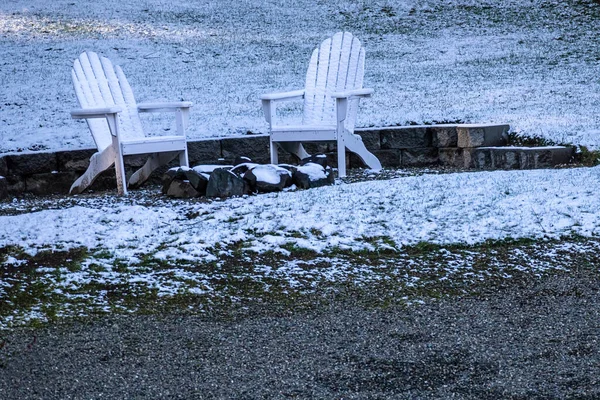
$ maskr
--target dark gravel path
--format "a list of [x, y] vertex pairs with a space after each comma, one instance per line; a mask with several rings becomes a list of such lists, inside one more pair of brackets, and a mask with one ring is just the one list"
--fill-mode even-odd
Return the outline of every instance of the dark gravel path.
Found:
[[70, 399], [201, 398], [290, 398], [523, 399], [600, 399], [600, 285], [598, 272], [580, 271], [517, 284], [473, 298], [445, 300], [403, 308], [369, 310], [338, 304], [329, 309], [283, 316], [250, 315], [232, 322], [191, 316], [143, 316], [117, 317], [70, 325], [56, 326], [34, 331], [30, 329], [7, 334], [0, 353], [0, 399]]

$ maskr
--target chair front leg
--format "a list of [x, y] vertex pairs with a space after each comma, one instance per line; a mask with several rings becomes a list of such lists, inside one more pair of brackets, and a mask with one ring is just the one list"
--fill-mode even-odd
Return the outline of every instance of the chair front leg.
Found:
[[114, 149], [116, 154], [115, 161], [115, 165], [117, 186], [117, 190], [119, 195], [127, 195], [127, 189], [126, 180], [125, 169], [122, 150], [121, 145], [119, 128], [118, 119], [116, 114], [107, 114], [106, 117], [112, 136], [112, 145]]
[[271, 134], [269, 138], [270, 146], [270, 160], [271, 164], [278, 164], [278, 147], [277, 143], [273, 142]]
[[115, 160], [115, 166], [117, 186], [117, 190], [119, 195], [128, 195], [127, 189], [126, 180], [125, 168], [124, 163], [121, 146], [120, 142], [116, 136], [113, 136], [112, 139], [113, 144], [112, 145], [115, 150], [116, 155]]
[[336, 127], [337, 147], [338, 169], [338, 177], [346, 177], [346, 148], [344, 138], [345, 133], [344, 122], [347, 116], [348, 102], [348, 98], [336, 98]]

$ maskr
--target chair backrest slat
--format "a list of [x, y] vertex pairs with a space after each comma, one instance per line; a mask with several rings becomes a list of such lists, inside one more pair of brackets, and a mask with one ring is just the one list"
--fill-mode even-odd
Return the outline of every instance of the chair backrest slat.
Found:
[[[303, 122], [307, 124], [335, 124], [335, 100], [330, 97], [332, 92], [361, 88], [363, 84], [365, 53], [359, 40], [350, 33], [346, 32], [338, 32], [331, 38], [324, 40], [318, 48], [313, 51], [307, 72], [306, 79]], [[349, 105], [349, 114], [344, 124], [353, 131], [355, 121], [358, 101], [351, 101]]]
[[[75, 62], [72, 72], [72, 78], [79, 104], [82, 108], [105, 107], [116, 105], [120, 106], [124, 111], [119, 114], [120, 134], [123, 138], [135, 138], [144, 137], [143, 131], [137, 109], [137, 104], [130, 87], [119, 66], [115, 74], [115, 68], [109, 59], [99, 56], [93, 52], [83, 52]], [[99, 152], [111, 145], [112, 140], [107, 122], [102, 119], [88, 119], [87, 122]]]
[[[77, 98], [81, 108], [91, 108], [100, 106], [102, 105], [97, 104], [97, 98], [95, 98], [93, 89], [88, 78], [87, 78], [82, 65], [83, 53], [79, 59], [75, 60], [74, 66], [72, 70], [72, 78]], [[109, 127], [106, 121], [102, 119], [86, 119], [87, 123], [96, 145], [100, 152], [112, 144], [112, 140]]]
[[119, 66], [114, 67], [108, 58], [102, 57], [102, 63], [107, 76], [108, 84], [113, 94], [116, 105], [120, 106], [124, 110], [120, 113], [121, 135], [124, 139], [144, 137], [144, 135], [140, 120], [136, 101], [131, 88], [122, 70]]

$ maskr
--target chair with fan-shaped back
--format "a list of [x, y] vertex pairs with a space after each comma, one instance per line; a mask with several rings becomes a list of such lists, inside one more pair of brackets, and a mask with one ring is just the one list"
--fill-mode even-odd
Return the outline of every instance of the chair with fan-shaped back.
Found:
[[[188, 121], [191, 102], [151, 103], [137, 104], [130, 86], [120, 66], [114, 66], [108, 58], [100, 57], [95, 52], [84, 52], [75, 60], [72, 72], [72, 79], [80, 108], [71, 112], [73, 118], [86, 120], [98, 150], [91, 158], [89, 167], [83, 175], [75, 181], [70, 190], [71, 194], [80, 193], [92, 184], [100, 173], [115, 165], [118, 194], [127, 194], [127, 188], [123, 157], [127, 155], [142, 154], [150, 154], [145, 164], [130, 177], [128, 187], [135, 187], [141, 185], [157, 167], [166, 164], [179, 155], [179, 161], [182, 166], [188, 166], [187, 149], [185, 131]], [[158, 112], [156, 111], [175, 112], [178, 135], [147, 137], [144, 133], [138, 112]]]
[[[269, 125], [271, 162], [276, 164], [278, 160], [277, 147], [280, 146], [301, 158], [309, 156], [300, 142], [329, 141], [337, 141], [338, 159], [338, 174], [341, 178], [346, 175], [346, 149], [356, 153], [371, 169], [381, 169], [380, 162], [364, 145], [360, 136], [354, 134], [356, 117], [360, 99], [371, 96], [374, 90], [363, 88], [365, 51], [358, 39], [348, 32], [340, 32], [322, 42], [320, 46], [313, 51], [306, 76], [305, 89], [288, 92], [264, 94], [261, 98], [266, 119]], [[301, 125], [278, 125], [276, 118], [276, 102], [303, 99], [303, 119]]]

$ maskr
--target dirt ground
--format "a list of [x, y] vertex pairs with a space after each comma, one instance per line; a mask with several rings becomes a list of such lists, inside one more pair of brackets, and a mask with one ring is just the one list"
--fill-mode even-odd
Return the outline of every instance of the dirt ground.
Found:
[[271, 313], [268, 306], [247, 311], [242, 317], [225, 319], [206, 316], [182, 316], [172, 315], [115, 317], [18, 330], [4, 336], [0, 342], [0, 399], [44, 399], [235, 398], [241, 399], [274, 398], [525, 399], [600, 399], [600, 284], [597, 268], [592, 267], [521, 282], [508, 281], [504, 287], [475, 296], [431, 301], [406, 307], [359, 307], [346, 301], [306, 312]]

